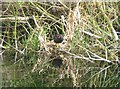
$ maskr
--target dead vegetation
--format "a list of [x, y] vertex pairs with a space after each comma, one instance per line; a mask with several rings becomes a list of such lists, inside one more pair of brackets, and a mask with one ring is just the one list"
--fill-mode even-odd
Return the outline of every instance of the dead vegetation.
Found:
[[[13, 13], [12, 20], [14, 23], [14, 27], [12, 30], [14, 37], [11, 39], [15, 39], [11, 42], [7, 37], [5, 31], [9, 33], [9, 28], [4, 29], [1, 40], [3, 40], [3, 44], [0, 44], [2, 48], [8, 49], [7, 47], [13, 48], [15, 50], [20, 54], [18, 55], [23, 55], [23, 59], [19, 58], [14, 62], [19, 64], [19, 62], [25, 62], [26, 58], [25, 56], [29, 56], [27, 62], [28, 64], [32, 62], [32, 68], [29, 72], [34, 74], [39, 73], [38, 77], [42, 76], [40, 80], [47, 81], [45, 86], [80, 86], [78, 87], [87, 86], [92, 87], [93, 85], [96, 87], [114, 86], [118, 86], [120, 82], [117, 75], [119, 71], [118, 69], [119, 61], [119, 44], [120, 46], [119, 32], [120, 25], [119, 18], [119, 13], [118, 2], [89, 2], [65, 3], [61, 2], [53, 3], [36, 3], [32, 2], [26, 3], [17, 3], [19, 2], [13, 4], [9, 3], [7, 8], [3, 11], [3, 16], [5, 21], [7, 20], [11, 21], [11, 17], [4, 17], [5, 13], [9, 15], [10, 11], [15, 13]], [[53, 38], [54, 34], [62, 34], [64, 38], [63, 43], [54, 43]], [[62, 61], [60, 66], [56, 68], [52, 63], [57, 58]], [[19, 28], [19, 31], [24, 30], [24, 32], [19, 34], [17, 27], [20, 23], [23, 28]], [[64, 79], [70, 82], [65, 85], [63, 84], [65, 80]], [[111, 84], [113, 80], [117, 82], [112, 84]], [[22, 36], [21, 40], [17, 39]], [[14, 8], [13, 11], [9, 7]], [[113, 71], [109, 70], [113, 67]], [[32, 19], [33, 24], [29, 19]], [[116, 25], [118, 29], [116, 31]], [[28, 19], [25, 17], [28, 16]], [[16, 4], [18, 5], [16, 8]], [[20, 12], [20, 17], [19, 15]]]

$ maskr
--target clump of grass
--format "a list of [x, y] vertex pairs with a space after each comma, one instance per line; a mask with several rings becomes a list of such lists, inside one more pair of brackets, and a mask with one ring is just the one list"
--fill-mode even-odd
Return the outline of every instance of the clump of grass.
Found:
[[[46, 86], [44, 87], [53, 86], [51, 87], [58, 86], [80, 86], [78, 87], [86, 86], [93, 87], [91, 86], [100, 87], [117, 87], [120, 82], [118, 74], [119, 71], [117, 63], [119, 54], [118, 56], [119, 39], [118, 30], [116, 30], [116, 26], [119, 30], [120, 23], [119, 22], [119, 16], [118, 2], [89, 2], [67, 3], [60, 2], [52, 3], [35, 3], [33, 2], [21, 3], [15, 2], [17, 3], [8, 3], [7, 8], [3, 9], [3, 17], [7, 14], [8, 15], [12, 15], [12, 18], [10, 17], [0, 18], [3, 20], [11, 20], [10, 23], [13, 22], [13, 25], [10, 24], [10, 27], [12, 26], [12, 30], [10, 31], [11, 28], [5, 27], [3, 30], [1, 41], [2, 39], [1, 47], [5, 49], [5, 50], [13, 48], [16, 52], [14, 64], [23, 65], [27, 73], [25, 73], [23, 77], [21, 75], [21, 80], [14, 79], [13, 86], [32, 86], [37, 87]], [[53, 43], [53, 36], [56, 34], [61, 34], [65, 37], [63, 43], [57, 44]], [[51, 61], [58, 57], [62, 58], [63, 64], [60, 68], [56, 68], [53, 66]], [[8, 26], [8, 22], [2, 22], [7, 26]], [[21, 55], [18, 59], [18, 55]], [[29, 80], [32, 80], [29, 84]], [[24, 81], [26, 83], [20, 83]], [[64, 83], [67, 81], [69, 83]], [[29, 68], [27, 67], [29, 64]], [[11, 38], [12, 40], [8, 39]], [[30, 77], [27, 79], [25, 78]], [[37, 78], [36, 76], [37, 73]]]

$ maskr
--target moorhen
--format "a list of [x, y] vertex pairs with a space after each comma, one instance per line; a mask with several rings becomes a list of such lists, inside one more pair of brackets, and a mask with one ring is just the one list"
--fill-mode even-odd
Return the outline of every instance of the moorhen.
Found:
[[61, 43], [63, 40], [63, 35], [60, 34], [56, 34], [56, 36], [55, 34], [53, 38], [55, 43]]
[[55, 58], [52, 62], [53, 66], [56, 68], [60, 67], [59, 68], [62, 66], [63, 62], [63, 61], [60, 57]]

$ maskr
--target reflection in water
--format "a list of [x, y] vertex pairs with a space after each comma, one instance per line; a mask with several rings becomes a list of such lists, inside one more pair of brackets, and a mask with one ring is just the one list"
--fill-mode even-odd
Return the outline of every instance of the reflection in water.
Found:
[[[27, 66], [25, 69], [26, 64], [24, 64], [24, 57], [23, 57], [19, 54], [20, 55], [16, 57], [17, 52], [14, 51], [16, 50], [10, 49], [9, 50], [5, 50], [5, 51], [2, 55], [3, 60], [2, 61], [2, 75], [3, 79], [2, 80], [2, 86], [5, 87], [13, 87], [15, 82], [18, 80], [19, 80], [24, 77], [28, 74], [27, 70]], [[29, 65], [28, 67], [30, 67]]]

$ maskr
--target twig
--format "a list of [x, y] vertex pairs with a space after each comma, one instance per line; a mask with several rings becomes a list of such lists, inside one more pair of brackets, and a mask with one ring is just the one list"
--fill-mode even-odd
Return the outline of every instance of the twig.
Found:
[[84, 33], [93, 37], [98, 38], [103, 38], [101, 37], [96, 35], [86, 31], [83, 31]]
[[7, 21], [17, 21], [15, 20], [21, 21], [25, 21], [30, 19], [31, 18], [33, 17], [27, 17], [29, 16], [25, 17], [8, 17], [0, 18], [0, 22]]
[[93, 63], [95, 62], [91, 60], [89, 60], [91, 59], [83, 56], [79, 56], [69, 52], [65, 50], [59, 49], [59, 51], [61, 51], [70, 55], [74, 58], [77, 58], [84, 59]]

